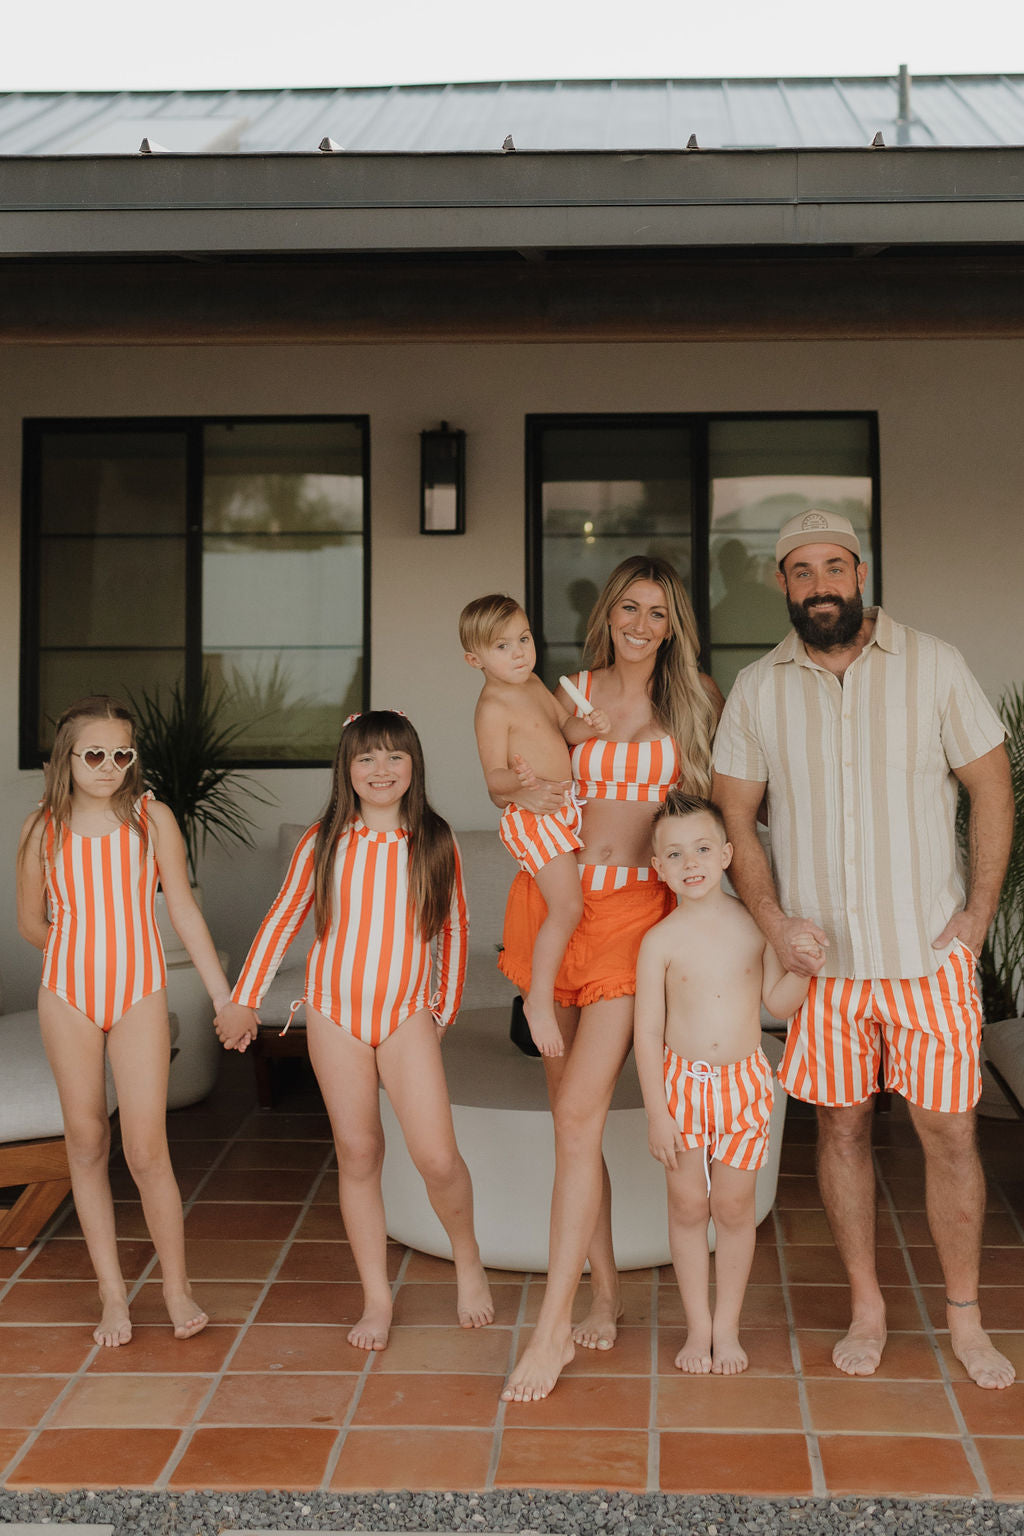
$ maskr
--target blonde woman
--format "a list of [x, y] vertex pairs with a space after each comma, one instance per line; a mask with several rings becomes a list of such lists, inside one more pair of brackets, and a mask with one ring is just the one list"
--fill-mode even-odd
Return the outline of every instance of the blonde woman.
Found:
[[[637, 952], [645, 933], [671, 909], [675, 899], [651, 869], [651, 823], [671, 785], [705, 797], [710, 790], [710, 743], [724, 701], [715, 683], [698, 670], [699, 643], [692, 608], [677, 572], [665, 560], [636, 556], [622, 562], [609, 578], [593, 612], [584, 648], [590, 667], [573, 680], [586, 699], [610, 718], [610, 730], [573, 748], [571, 765], [578, 793], [584, 800], [581, 863], [585, 913], [569, 944], [555, 986], [557, 1014], [567, 1053], [544, 1060], [555, 1126], [556, 1168], [552, 1198], [548, 1279], [537, 1327], [501, 1394], [508, 1401], [533, 1401], [547, 1396], [579, 1345], [602, 1349], [613, 1347], [622, 1306], [612, 1246], [609, 1181], [600, 1148], [611, 1095], [631, 1045]], [[527, 990], [533, 937], [546, 912], [535, 883], [520, 873], [510, 891], [501, 968], [520, 987]], [[566, 786], [539, 780], [532, 790], [519, 789], [515, 800], [539, 815], [557, 807]], [[573, 1329], [570, 1312], [586, 1258], [591, 1264], [591, 1306], [587, 1317]], [[560, 690], [560, 702], [575, 708]]]

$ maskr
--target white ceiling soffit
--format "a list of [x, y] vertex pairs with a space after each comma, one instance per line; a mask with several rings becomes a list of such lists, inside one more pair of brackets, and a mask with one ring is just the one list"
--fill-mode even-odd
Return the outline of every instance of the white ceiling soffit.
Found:
[[239, 118], [150, 116], [118, 119], [97, 126], [79, 138], [70, 139], [58, 149], [52, 148], [47, 152], [83, 155], [120, 155], [137, 153], [143, 140], [148, 139], [170, 153], [233, 153], [238, 151], [242, 134], [248, 124], [248, 118]]

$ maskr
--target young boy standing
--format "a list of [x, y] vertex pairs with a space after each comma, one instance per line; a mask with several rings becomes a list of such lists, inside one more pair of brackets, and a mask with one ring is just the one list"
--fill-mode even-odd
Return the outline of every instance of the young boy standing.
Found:
[[[522, 868], [535, 879], [549, 910], [534, 943], [529, 990], [523, 1003], [532, 1039], [543, 1056], [561, 1056], [565, 1049], [554, 1011], [554, 981], [567, 944], [582, 915], [584, 905], [575, 853], [582, 848], [579, 807], [571, 796], [571, 770], [568, 746], [608, 731], [609, 718], [597, 708], [581, 719], [567, 713], [535, 674], [536, 651], [527, 616], [514, 598], [492, 593], [467, 604], [460, 617], [459, 632], [467, 662], [485, 674], [474, 720], [480, 758], [491, 799], [504, 808], [499, 830], [500, 839]], [[555, 812], [538, 816], [515, 802], [515, 797], [540, 779], [566, 784], [566, 802]]]
[[[721, 887], [732, 853], [721, 816], [711, 803], [671, 789], [653, 826], [654, 868], [676, 896], [678, 907], [645, 935], [638, 961], [634, 1035], [635, 1056], [648, 1119], [650, 1151], [666, 1168], [670, 1246], [686, 1317], [688, 1335], [674, 1362], [685, 1373], [739, 1374], [749, 1363], [739, 1340], [739, 1319], [755, 1246], [755, 1178], [766, 1157], [773, 1093], [771, 1068], [761, 1049], [760, 1003], [779, 1019], [795, 1013], [806, 996], [809, 979], [785, 971], [742, 903]], [[709, 1303], [708, 1216], [714, 1220], [716, 1236], [714, 1313]]]

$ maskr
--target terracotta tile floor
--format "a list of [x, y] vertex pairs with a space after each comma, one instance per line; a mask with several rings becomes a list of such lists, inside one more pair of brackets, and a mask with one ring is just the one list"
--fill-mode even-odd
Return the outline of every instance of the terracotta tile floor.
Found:
[[[0, 1474], [10, 1488], [133, 1487], [163, 1489], [477, 1490], [524, 1486], [778, 1495], [989, 1496], [1024, 1500], [1024, 1384], [989, 1394], [967, 1383], [943, 1332], [942, 1288], [924, 1222], [920, 1155], [900, 1107], [874, 1119], [880, 1173], [880, 1261], [893, 1330], [883, 1369], [870, 1381], [837, 1377], [829, 1353], [844, 1320], [845, 1291], [813, 1177], [813, 1121], [790, 1106], [777, 1208], [762, 1226], [745, 1316], [750, 1371], [743, 1379], [685, 1379], [672, 1367], [682, 1325], [679, 1299], [670, 1271], [629, 1273], [622, 1341], [611, 1353], [580, 1352], [555, 1393], [541, 1405], [500, 1405], [498, 1389], [540, 1305], [541, 1281], [506, 1271], [492, 1275], [498, 1317], [490, 1330], [466, 1333], [454, 1327], [454, 1285], [450, 1265], [394, 1246], [396, 1322], [389, 1351], [368, 1358], [345, 1342], [346, 1324], [358, 1314], [359, 1290], [337, 1209], [329, 1130], [310, 1077], [290, 1063], [281, 1108], [256, 1109], [247, 1063], [232, 1057], [211, 1100], [169, 1117], [173, 1151], [186, 1199], [190, 1269], [213, 1324], [192, 1342], [176, 1343], [161, 1318], [158, 1278], [131, 1181], [117, 1171], [118, 1221], [125, 1271], [134, 1284], [134, 1343], [119, 1351], [98, 1351], [90, 1337], [96, 1295], [72, 1210], [60, 1214], [50, 1238], [27, 1253], [0, 1253]], [[980, 1132], [990, 1184], [983, 1295], [989, 1325], [1024, 1375], [1024, 1123], [984, 1119]]]

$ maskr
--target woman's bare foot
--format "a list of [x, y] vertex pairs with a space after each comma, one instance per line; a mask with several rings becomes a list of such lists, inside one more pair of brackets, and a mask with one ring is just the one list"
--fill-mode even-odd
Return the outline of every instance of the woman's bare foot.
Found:
[[557, 1024], [552, 1001], [548, 1000], [546, 1004], [534, 999], [530, 993], [524, 997], [524, 1012], [533, 1042], [542, 1056], [557, 1057], [564, 1055], [565, 1051], [564, 1040]]
[[1002, 1389], [1010, 1386], [1015, 1378], [1015, 1369], [1011, 1362], [996, 1349], [988, 1335], [983, 1329], [977, 1316], [969, 1319], [957, 1315], [953, 1309], [947, 1306], [952, 1351], [974, 1383], [986, 1389]]
[[392, 1306], [390, 1301], [377, 1307], [367, 1305], [362, 1315], [349, 1331], [346, 1339], [354, 1347], [369, 1351], [380, 1351], [385, 1349], [388, 1343], [392, 1316]]
[[464, 1328], [477, 1328], [489, 1325], [494, 1319], [494, 1307], [489, 1284], [483, 1267], [478, 1260], [471, 1265], [456, 1266], [457, 1288], [457, 1315], [460, 1326]]
[[707, 1327], [699, 1330], [689, 1329], [682, 1347], [675, 1358], [675, 1367], [686, 1374], [710, 1374], [713, 1367], [711, 1328]]
[[122, 1296], [104, 1301], [101, 1319], [93, 1332], [93, 1338], [98, 1345], [115, 1348], [130, 1343], [132, 1336], [132, 1328], [126, 1296]]
[[832, 1356], [833, 1362], [841, 1371], [854, 1376], [868, 1376], [874, 1374], [880, 1364], [887, 1336], [884, 1315], [873, 1319], [854, 1319], [847, 1333], [834, 1345]]
[[544, 1399], [554, 1387], [562, 1371], [575, 1357], [575, 1347], [569, 1334], [551, 1342], [538, 1339], [536, 1332], [509, 1377], [501, 1394], [501, 1400], [512, 1402], [530, 1402]]
[[748, 1368], [748, 1358], [739, 1341], [738, 1333], [734, 1331], [723, 1331], [713, 1328], [712, 1347], [712, 1370], [713, 1374], [738, 1375]]
[[612, 1298], [592, 1295], [589, 1309], [586, 1315], [571, 1331], [574, 1344], [590, 1349], [607, 1350], [612, 1349], [617, 1337], [617, 1325], [623, 1314], [624, 1309], [619, 1295]]

